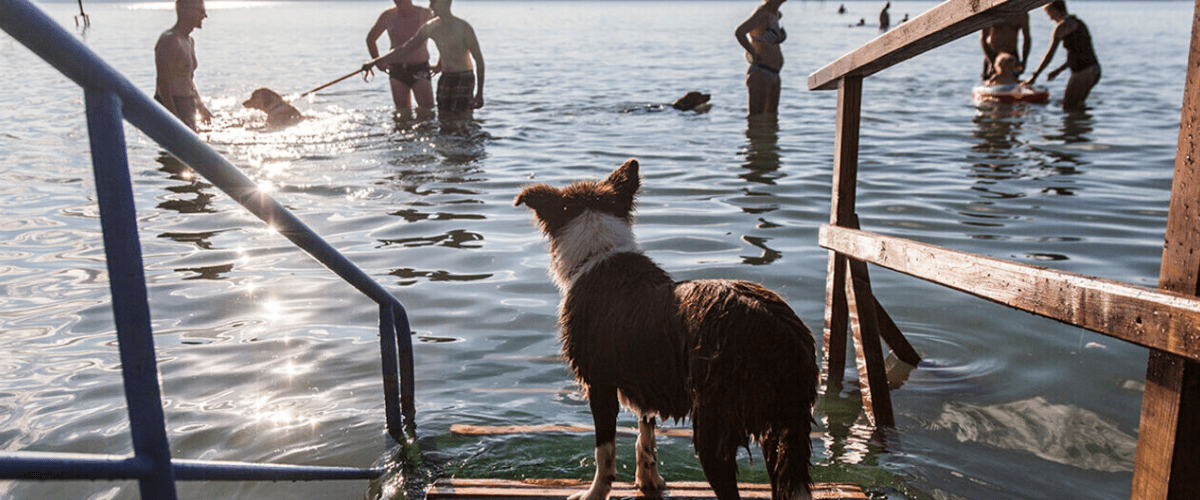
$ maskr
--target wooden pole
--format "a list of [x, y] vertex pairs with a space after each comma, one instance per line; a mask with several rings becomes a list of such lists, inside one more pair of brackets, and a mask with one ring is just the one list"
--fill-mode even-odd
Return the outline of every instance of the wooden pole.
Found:
[[[1171, 499], [1200, 498], [1200, 476], [1196, 472], [1200, 466], [1200, 447], [1200, 363], [1153, 349], [1149, 356], [1131, 496], [1135, 499]], [[1200, 0], [1196, 0], [1194, 11], [1193, 28], [1184, 94], [1172, 191], [1159, 284], [1160, 289], [1200, 296], [1200, 251], [1200, 227], [1196, 224], [1200, 217], [1200, 145]]]
[[[835, 152], [832, 185], [830, 225], [843, 226], [854, 220], [854, 216], [861, 107], [862, 77], [848, 77], [839, 80], [835, 138]], [[840, 391], [844, 376], [847, 346], [848, 308], [846, 293], [847, 275], [847, 258], [836, 252], [830, 252], [828, 260], [825, 317], [823, 343], [823, 371], [825, 378], [825, 390]]]

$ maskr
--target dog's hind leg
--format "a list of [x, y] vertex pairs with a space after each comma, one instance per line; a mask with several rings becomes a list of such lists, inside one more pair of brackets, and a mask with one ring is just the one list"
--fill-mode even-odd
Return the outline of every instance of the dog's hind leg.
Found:
[[666, 488], [666, 483], [659, 473], [657, 467], [658, 463], [655, 432], [656, 417], [641, 417], [639, 421], [639, 431], [636, 452], [637, 465], [635, 485], [644, 496], [659, 497]]
[[[698, 411], [693, 415], [694, 445], [706, 477], [718, 500], [736, 500], [740, 498], [737, 486], [737, 465], [736, 461], [738, 441], [733, 435], [737, 432], [729, 429], [716, 419], [707, 418]], [[710, 424], [716, 421], [716, 425]]]
[[570, 495], [569, 500], [605, 500], [616, 478], [616, 455], [615, 451], [616, 421], [619, 409], [616, 386], [598, 385], [592, 384], [587, 391], [595, 428], [595, 448], [596, 470], [593, 481], [588, 490]]

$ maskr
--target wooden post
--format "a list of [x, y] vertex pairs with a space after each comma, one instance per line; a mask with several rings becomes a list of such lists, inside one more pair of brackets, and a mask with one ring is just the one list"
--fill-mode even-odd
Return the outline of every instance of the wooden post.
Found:
[[[1132, 499], [1171, 499], [1200, 498], [1200, 476], [1196, 472], [1200, 466], [1200, 400], [1200, 363], [1153, 349], [1149, 356], [1131, 496]], [[1189, 295], [1200, 295], [1200, 251], [1200, 228], [1196, 225], [1200, 217], [1200, 129], [1200, 0], [1196, 0], [1188, 68], [1185, 86], [1171, 198], [1160, 277], [1159, 288]]]
[[[830, 224], [836, 226], [842, 226], [854, 219], [861, 107], [862, 77], [850, 76], [839, 80], [835, 138], [835, 152], [832, 184]], [[828, 259], [824, 335], [823, 370], [826, 390], [840, 391], [844, 376], [847, 346], [848, 306], [846, 294], [847, 274], [847, 260], [845, 256], [831, 251]]]
[[849, 279], [846, 285], [850, 319], [855, 342], [856, 362], [861, 390], [863, 408], [869, 420], [874, 427], [894, 427], [895, 423], [879, 331], [879, 323], [876, 312], [877, 304], [870, 286], [865, 262], [847, 258]]

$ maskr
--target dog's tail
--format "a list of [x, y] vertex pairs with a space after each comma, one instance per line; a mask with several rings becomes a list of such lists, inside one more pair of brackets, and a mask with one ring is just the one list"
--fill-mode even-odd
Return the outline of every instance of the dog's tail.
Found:
[[804, 418], [782, 426], [774, 426], [759, 436], [759, 444], [761, 448], [772, 488], [772, 500], [811, 500], [811, 488], [812, 482], [809, 461], [811, 454], [811, 442], [809, 437], [811, 429], [811, 419]]

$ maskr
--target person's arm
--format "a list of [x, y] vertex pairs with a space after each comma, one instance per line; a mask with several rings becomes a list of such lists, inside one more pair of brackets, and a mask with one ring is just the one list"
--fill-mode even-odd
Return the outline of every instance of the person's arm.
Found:
[[480, 50], [479, 44], [473, 28], [468, 24], [466, 25], [467, 47], [471, 54], [475, 64], [476, 84], [476, 94], [474, 98], [474, 108], [481, 108], [484, 104], [483, 92], [485, 79], [485, 66], [484, 59]]
[[192, 86], [192, 93], [195, 100], [196, 108], [200, 116], [200, 122], [206, 124], [210, 123], [213, 116], [210, 110], [205, 105], [193, 81]]
[[738, 26], [735, 31], [735, 36], [740, 44], [752, 58], [757, 58], [757, 54], [753, 46], [750, 42], [748, 35], [752, 29], [763, 24], [761, 20], [762, 14], [762, 9], [756, 9], [753, 14]]
[[1057, 24], [1052, 36], [1052, 42], [1037, 69], [1029, 79], [1023, 82], [1025, 84], [1033, 84], [1036, 79], [1049, 64], [1053, 58], [1063, 36], [1070, 32], [1066, 28], [1067, 23], [1064, 21]]
[[1023, 18], [1021, 29], [1023, 39], [1023, 43], [1019, 68], [1020, 72], [1024, 72], [1028, 64], [1028, 59], [1032, 43], [1031, 32], [1029, 22], [1028, 13]]
[[366, 37], [366, 42], [369, 54], [371, 59], [376, 59], [380, 56], [377, 46], [377, 40], [386, 30], [386, 21], [387, 11], [381, 14], [374, 25], [369, 31]]

